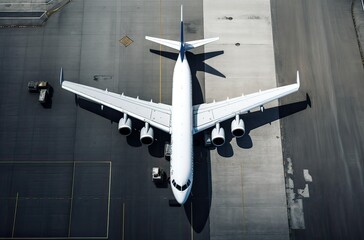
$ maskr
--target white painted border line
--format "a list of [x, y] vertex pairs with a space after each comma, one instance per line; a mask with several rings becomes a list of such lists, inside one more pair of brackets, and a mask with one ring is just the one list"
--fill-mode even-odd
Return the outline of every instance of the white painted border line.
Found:
[[[109, 176], [108, 197], [107, 218], [107, 223], [106, 236], [98, 237], [89, 237], [85, 236], [81, 237], [69, 237], [71, 236], [65, 237], [12, 237], [0, 237], [0, 240], [20, 240], [29, 239], [34, 240], [32, 239], [47, 240], [45, 239], [54, 240], [58, 240], [65, 239], [70, 240], [75, 239], [73, 240], [84, 239], [94, 240], [103, 239], [108, 239], [109, 233], [110, 210], [111, 192], [111, 178], [112, 162], [110, 161], [0, 161], [0, 165], [3, 164], [75, 164], [83, 163], [86, 164], [109, 164]], [[14, 233], [14, 228], [13, 231]]]

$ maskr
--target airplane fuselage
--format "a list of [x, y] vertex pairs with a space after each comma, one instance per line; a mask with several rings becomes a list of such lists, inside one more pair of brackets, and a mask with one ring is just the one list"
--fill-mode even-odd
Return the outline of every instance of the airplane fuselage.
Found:
[[171, 138], [171, 148], [170, 173], [171, 188], [176, 199], [180, 204], [185, 203], [190, 193], [192, 187], [193, 177], [193, 120], [192, 116], [193, 112], [192, 103], [192, 79], [189, 65], [184, 52], [183, 62], [180, 53], [175, 65], [173, 75], [172, 100]]

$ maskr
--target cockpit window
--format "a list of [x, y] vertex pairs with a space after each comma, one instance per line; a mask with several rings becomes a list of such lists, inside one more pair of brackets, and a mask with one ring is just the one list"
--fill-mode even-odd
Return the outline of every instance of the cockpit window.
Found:
[[186, 184], [182, 186], [178, 185], [173, 178], [172, 182], [173, 186], [180, 191], [184, 191], [185, 190], [190, 186], [191, 182], [188, 178], [188, 180]]

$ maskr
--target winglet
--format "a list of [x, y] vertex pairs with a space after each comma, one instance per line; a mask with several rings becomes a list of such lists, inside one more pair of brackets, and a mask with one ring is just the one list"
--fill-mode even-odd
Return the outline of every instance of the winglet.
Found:
[[61, 87], [64, 80], [63, 72], [63, 68], [61, 68], [60, 73], [59, 82], [60, 80], [60, 82]]
[[297, 69], [297, 74], [296, 79], [298, 87], [299, 89], [300, 85], [300, 79], [299, 72]]

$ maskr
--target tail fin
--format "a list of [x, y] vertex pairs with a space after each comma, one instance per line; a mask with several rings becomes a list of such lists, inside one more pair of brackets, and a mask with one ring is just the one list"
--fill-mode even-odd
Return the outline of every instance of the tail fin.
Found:
[[182, 50], [184, 43], [184, 33], [183, 18], [183, 5], [181, 5], [181, 16], [180, 31], [180, 36], [181, 50]]
[[180, 42], [176, 41], [158, 38], [151, 37], [147, 36], [145, 37], [147, 40], [155, 42], [160, 44], [180, 51], [182, 62], [183, 58], [184, 52], [204, 45], [215, 41], [219, 39], [218, 37], [214, 38], [205, 39], [186, 42], [185, 44], [184, 40], [184, 36], [183, 15], [183, 5], [181, 5], [181, 14], [180, 35]]

